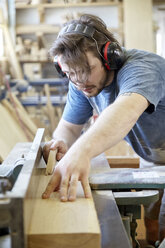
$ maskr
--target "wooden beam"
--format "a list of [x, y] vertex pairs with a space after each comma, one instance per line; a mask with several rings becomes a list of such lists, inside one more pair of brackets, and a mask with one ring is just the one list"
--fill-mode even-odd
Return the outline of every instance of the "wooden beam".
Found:
[[106, 157], [111, 168], [139, 168], [139, 157], [123, 156], [108, 156]]
[[48, 110], [46, 111], [49, 119], [51, 132], [53, 135], [53, 132], [56, 126], [55, 115], [55, 110], [52, 104], [50, 96], [50, 92], [49, 85], [47, 84], [45, 84], [44, 87], [45, 94], [47, 98], [46, 109]]
[[56, 158], [57, 150], [50, 150], [48, 158], [48, 161], [46, 167], [46, 175], [52, 175], [53, 173], [54, 168], [57, 161], [56, 162]]
[[3, 17], [3, 25], [2, 25], [5, 41], [6, 51], [8, 52], [7, 56], [9, 57], [9, 61], [13, 70], [15, 78], [19, 79], [23, 79], [23, 75], [21, 67], [19, 62], [17, 58], [13, 43], [11, 37], [8, 27], [3, 15], [2, 10], [1, 8], [0, 10], [0, 15], [2, 19]]
[[37, 190], [36, 198], [35, 202], [33, 206], [33, 212], [30, 227], [28, 233], [28, 248], [70, 248], [76, 247], [83, 248], [100, 248], [100, 230], [93, 199], [85, 199], [83, 195], [82, 189], [80, 183], [78, 186], [77, 200], [74, 202], [60, 202], [58, 193], [53, 193], [50, 199], [41, 199], [41, 196], [45, 189], [49, 181], [51, 176], [45, 176], [45, 169], [39, 169], [40, 171], [38, 175], [39, 179], [39, 184]]
[[17, 35], [20, 34], [27, 34], [40, 32], [47, 33], [58, 33], [60, 31], [59, 27], [51, 25], [45, 24], [41, 24], [37, 25], [20, 25], [16, 27], [16, 31]]
[[8, 110], [1, 104], [0, 105], [0, 128], [1, 126], [0, 131], [0, 155], [3, 160], [5, 159], [8, 154], [17, 142], [24, 142], [28, 141], [25, 135], [20, 127], [16, 121], [10, 114]]

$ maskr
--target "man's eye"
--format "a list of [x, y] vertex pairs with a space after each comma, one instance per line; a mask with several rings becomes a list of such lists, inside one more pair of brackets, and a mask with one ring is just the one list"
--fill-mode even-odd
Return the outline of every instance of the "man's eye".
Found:
[[76, 74], [74, 72], [70, 72], [71, 77], [72, 76]]

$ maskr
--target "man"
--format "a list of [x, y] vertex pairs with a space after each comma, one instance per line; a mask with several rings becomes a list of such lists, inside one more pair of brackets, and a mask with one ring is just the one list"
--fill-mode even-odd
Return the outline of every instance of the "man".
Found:
[[[90, 167], [90, 160], [116, 144], [123, 139], [129, 143], [140, 157], [150, 165], [165, 165], [165, 60], [157, 55], [143, 51], [133, 49], [128, 51], [120, 47], [117, 41], [107, 29], [102, 20], [95, 16], [89, 15], [82, 15], [79, 20], [74, 20], [65, 24], [51, 50], [51, 55], [56, 57], [58, 70], [63, 73], [70, 79], [68, 97], [62, 118], [53, 134], [53, 139], [46, 144], [43, 151], [46, 159], [50, 149], [58, 149], [56, 160], [60, 160], [48, 185], [43, 195], [43, 198], [49, 198], [50, 194], [55, 190], [60, 190], [60, 197], [62, 201], [74, 201], [76, 197], [77, 182], [80, 180], [83, 188], [85, 197], [91, 197], [91, 191], [89, 185], [88, 178]], [[165, 237], [165, 205], [161, 198], [159, 202], [153, 206], [146, 208], [145, 215], [145, 222], [147, 229], [147, 239], [152, 245], [158, 238], [158, 216], [159, 218], [159, 229], [160, 241]], [[98, 119], [86, 132], [81, 135], [82, 128], [93, 114], [93, 108], [99, 115]], [[160, 193], [162, 198], [163, 192]]]

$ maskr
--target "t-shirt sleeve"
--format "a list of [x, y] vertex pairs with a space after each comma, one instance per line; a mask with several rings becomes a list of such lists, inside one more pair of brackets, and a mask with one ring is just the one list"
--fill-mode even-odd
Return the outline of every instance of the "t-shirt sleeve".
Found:
[[62, 118], [65, 120], [74, 124], [85, 124], [93, 114], [93, 109], [88, 100], [82, 92], [76, 89], [76, 88], [70, 81], [69, 85], [69, 89], [67, 97], [67, 101], [65, 106]]
[[163, 96], [162, 84], [163, 80], [162, 81], [161, 75], [155, 65], [150, 62], [151, 63], [144, 63], [141, 61], [134, 61], [136, 62], [126, 64], [119, 72], [118, 75], [118, 83], [119, 91], [118, 95], [131, 92], [140, 94], [146, 98], [150, 103], [149, 107], [148, 112], [153, 112], [156, 108], [159, 102]]

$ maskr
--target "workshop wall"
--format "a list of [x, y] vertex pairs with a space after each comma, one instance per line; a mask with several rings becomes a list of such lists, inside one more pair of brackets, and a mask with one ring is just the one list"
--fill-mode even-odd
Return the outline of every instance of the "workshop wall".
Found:
[[[51, 4], [43, 5], [45, 4], [34, 5], [32, 4], [28, 6], [18, 2], [16, 2], [16, 10], [15, 14], [16, 22], [16, 33], [17, 41], [16, 46], [18, 54], [19, 59], [23, 68], [24, 74], [31, 77], [49, 77], [49, 78], [57, 76], [52, 63], [49, 62], [47, 53], [53, 42], [56, 38], [59, 31], [63, 23], [70, 19], [75, 18], [79, 16], [84, 13], [89, 13], [97, 15], [104, 20], [110, 30], [115, 33], [116, 39], [117, 37], [123, 46], [122, 17], [121, 10], [122, 4], [118, 1], [106, 1], [88, 2], [82, 1], [72, 2], [64, 4], [63, 1], [56, 3], [52, 2]], [[37, 63], [36, 65], [32, 64], [30, 69], [29, 61]], [[23, 46], [27, 52], [29, 46], [29, 53], [24, 51]], [[35, 70], [35, 72], [31, 73], [28, 71]]]

